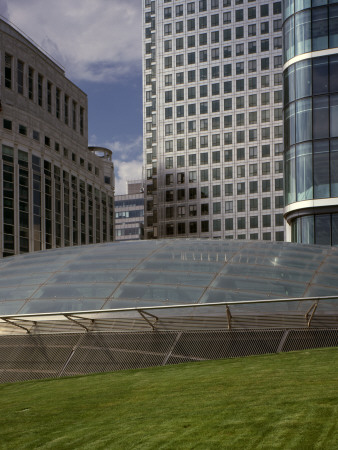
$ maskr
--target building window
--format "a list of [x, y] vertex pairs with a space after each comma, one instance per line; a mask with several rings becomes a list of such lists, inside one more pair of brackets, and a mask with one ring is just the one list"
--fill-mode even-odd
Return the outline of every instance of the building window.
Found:
[[41, 106], [42, 106], [43, 102], [43, 76], [40, 74], [38, 74], [38, 105]]
[[22, 61], [18, 60], [17, 63], [17, 89], [19, 94], [23, 94], [24, 90], [24, 64]]
[[7, 119], [3, 119], [3, 128], [8, 130], [12, 130], [12, 121], [11, 121]]

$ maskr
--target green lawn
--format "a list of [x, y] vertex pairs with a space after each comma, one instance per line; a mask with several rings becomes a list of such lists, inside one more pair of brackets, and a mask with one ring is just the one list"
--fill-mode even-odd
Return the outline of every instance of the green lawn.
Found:
[[272, 448], [338, 449], [338, 349], [334, 348], [234, 359], [213, 361], [80, 377], [0, 385], [0, 449], [72, 448], [91, 449], [217, 449], [224, 448], [235, 449]]

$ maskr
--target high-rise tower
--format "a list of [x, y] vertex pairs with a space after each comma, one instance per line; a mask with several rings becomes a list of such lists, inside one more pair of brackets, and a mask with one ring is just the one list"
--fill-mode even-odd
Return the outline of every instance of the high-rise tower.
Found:
[[286, 181], [286, 197], [285, 217], [287, 221], [287, 239], [294, 242], [338, 245], [338, 2], [330, 1], [311, 2], [312, 1], [296, 2], [292, 0], [284, 3], [284, 22], [283, 26], [284, 44], [284, 79], [285, 93], [284, 97]]
[[145, 238], [168, 237], [200, 237], [278, 240], [284, 240], [283, 205], [282, 48], [282, 31], [281, 2], [237, 0], [175, 0], [144, 0], [143, 84], [144, 104], [145, 226]]

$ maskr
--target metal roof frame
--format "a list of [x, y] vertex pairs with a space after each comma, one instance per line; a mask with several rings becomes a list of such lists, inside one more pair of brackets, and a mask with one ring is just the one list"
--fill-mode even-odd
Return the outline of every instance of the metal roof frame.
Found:
[[[202, 329], [230, 329], [281, 328], [294, 327], [298, 328], [323, 327], [338, 327], [338, 296], [328, 296], [326, 297], [315, 297], [229, 302], [198, 304], [185, 304], [97, 310], [57, 312], [35, 314], [7, 315], [0, 316], [0, 335], [25, 333], [32, 334], [56, 334], [74, 332], [135, 331], [148, 331]], [[272, 311], [278, 304], [283, 304], [284, 309]], [[297, 307], [290, 310], [289, 305], [298, 301]]]

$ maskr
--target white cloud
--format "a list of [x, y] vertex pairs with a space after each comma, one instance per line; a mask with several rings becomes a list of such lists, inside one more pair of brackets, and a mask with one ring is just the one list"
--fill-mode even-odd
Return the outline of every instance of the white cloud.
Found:
[[138, 160], [134, 160], [130, 161], [114, 161], [115, 173], [115, 194], [118, 195], [127, 194], [127, 181], [138, 180], [142, 179], [142, 161]]
[[141, 0], [57, 0], [4, 0], [0, 0], [0, 8], [11, 21], [65, 67], [67, 76], [72, 79], [105, 82], [115, 81], [128, 74], [132, 74], [136, 70], [141, 70], [141, 44], [142, 40], [141, 21]]
[[116, 195], [127, 194], [127, 181], [134, 180], [138, 180], [142, 178], [142, 135], [132, 140], [121, 141], [117, 140], [109, 142], [99, 142], [96, 136], [92, 135], [89, 140], [91, 146], [102, 146], [108, 148], [113, 151], [112, 160], [114, 164], [115, 180], [115, 191]]

